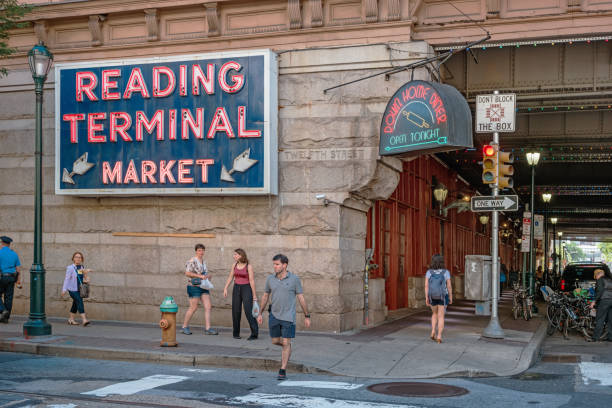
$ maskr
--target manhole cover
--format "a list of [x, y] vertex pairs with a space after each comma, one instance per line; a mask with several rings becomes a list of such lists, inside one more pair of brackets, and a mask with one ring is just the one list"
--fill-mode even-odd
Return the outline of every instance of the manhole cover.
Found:
[[433, 383], [415, 382], [390, 382], [370, 385], [367, 389], [373, 392], [389, 395], [411, 397], [422, 397], [426, 398], [459, 396], [467, 394], [469, 391], [464, 388], [449, 385]]

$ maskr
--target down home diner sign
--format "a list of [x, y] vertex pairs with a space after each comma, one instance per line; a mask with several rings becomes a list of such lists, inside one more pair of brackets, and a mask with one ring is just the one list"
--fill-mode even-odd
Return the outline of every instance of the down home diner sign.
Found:
[[454, 87], [438, 83], [416, 80], [405, 84], [397, 90], [388, 103], [381, 122], [379, 151], [379, 155], [401, 155], [405, 156], [455, 150], [468, 147], [473, 147], [472, 134], [472, 119], [471, 112], [466, 100]]
[[56, 65], [56, 193], [83, 195], [124, 195], [277, 194], [277, 56], [269, 50], [106, 61], [97, 61]]

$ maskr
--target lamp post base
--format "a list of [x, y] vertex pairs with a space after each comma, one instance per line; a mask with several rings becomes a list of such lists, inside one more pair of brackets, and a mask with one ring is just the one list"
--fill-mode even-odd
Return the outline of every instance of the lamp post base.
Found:
[[45, 306], [45, 271], [44, 266], [40, 263], [34, 262], [30, 270], [30, 307], [29, 320], [24, 324], [23, 329], [24, 337], [44, 336], [51, 335], [51, 325], [46, 321]]
[[482, 335], [483, 337], [499, 339], [503, 339], [504, 337], [504, 332], [502, 328], [499, 323], [499, 320], [495, 317], [496, 318], [491, 318], [491, 319], [488, 326], [484, 329]]
[[44, 318], [40, 319], [35, 319], [31, 318], [24, 324], [23, 329], [23, 333], [24, 337], [29, 338], [27, 337], [42, 336], [51, 335], [52, 331], [51, 326]]

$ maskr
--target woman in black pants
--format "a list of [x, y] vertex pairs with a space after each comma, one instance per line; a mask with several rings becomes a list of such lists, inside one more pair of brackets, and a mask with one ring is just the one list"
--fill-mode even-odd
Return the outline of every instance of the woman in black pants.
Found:
[[232, 306], [233, 338], [240, 339], [241, 306], [243, 306], [245, 314], [249, 323], [251, 334], [248, 340], [255, 340], [258, 336], [258, 324], [252, 314], [253, 301], [257, 301], [253, 269], [248, 260], [246, 253], [243, 249], [237, 248], [234, 253], [233, 257], [235, 261], [233, 264], [224, 289], [224, 297], [227, 297], [229, 286], [234, 279], [234, 285], [232, 295]]

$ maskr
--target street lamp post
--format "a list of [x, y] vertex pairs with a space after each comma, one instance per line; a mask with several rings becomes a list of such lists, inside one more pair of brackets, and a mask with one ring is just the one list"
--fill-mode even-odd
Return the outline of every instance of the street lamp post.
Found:
[[441, 255], [444, 255], [444, 220], [442, 217], [442, 209], [443, 205], [448, 193], [448, 189], [442, 184], [438, 184], [434, 189], [433, 192], [435, 200], [437, 201], [439, 206], [440, 222], [440, 251]]
[[544, 243], [544, 285], [548, 285], [549, 273], [549, 261], [548, 246], [549, 242], [548, 225], [548, 213], [549, 203], [553, 195], [549, 193], [542, 193], [542, 199], [545, 204], [544, 223], [544, 238], [545, 236]]
[[531, 169], [531, 205], [530, 203], [531, 216], [529, 252], [530, 267], [529, 274], [529, 294], [534, 295], [534, 273], [535, 267], [534, 244], [535, 215], [534, 199], [535, 197], [535, 167], [538, 163], [540, 158], [540, 152], [530, 152], [526, 154], [527, 161]]
[[562, 240], [563, 233], [564, 232], [560, 231], [556, 234], [558, 235], [560, 252], [561, 252], [561, 258], [559, 264], [559, 270], [561, 274], [561, 269], [563, 264], [563, 260], [566, 259], [565, 249], [566, 249], [564, 244]]
[[30, 272], [30, 307], [29, 320], [23, 325], [23, 333], [25, 337], [51, 335], [51, 325], [46, 321], [45, 308], [45, 271], [43, 263], [42, 234], [42, 124], [43, 86], [53, 61], [53, 54], [41, 42], [29, 51], [28, 58], [30, 69], [35, 83], [36, 105], [35, 132], [35, 196], [34, 205], [35, 209], [34, 226], [34, 245], [33, 262]]
[[553, 234], [552, 232], [553, 240], [553, 273], [555, 276], [555, 282], [558, 282], [558, 278], [559, 274], [557, 270], [557, 266], [558, 262], [557, 263], [556, 242], [557, 237], [556, 232], [556, 225], [558, 220], [556, 217], [552, 217], [551, 220], [550, 220], [553, 226]]

